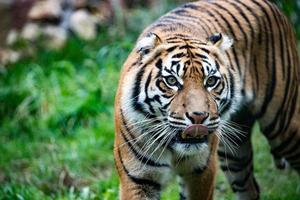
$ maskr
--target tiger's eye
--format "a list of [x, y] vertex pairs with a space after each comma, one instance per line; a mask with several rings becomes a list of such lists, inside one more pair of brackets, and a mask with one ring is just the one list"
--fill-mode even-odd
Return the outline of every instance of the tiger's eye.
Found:
[[212, 76], [208, 78], [206, 82], [206, 86], [208, 87], [212, 87], [216, 85], [219, 79], [219, 78], [215, 76]]
[[173, 76], [170, 76], [166, 77], [166, 82], [171, 86], [173, 86], [177, 84], [177, 79]]

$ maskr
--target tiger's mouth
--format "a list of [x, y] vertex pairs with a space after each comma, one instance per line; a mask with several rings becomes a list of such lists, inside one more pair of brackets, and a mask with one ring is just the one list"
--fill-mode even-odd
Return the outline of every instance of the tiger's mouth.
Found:
[[208, 129], [206, 126], [199, 124], [193, 124], [184, 129], [177, 132], [176, 137], [176, 142], [180, 143], [193, 144], [198, 143], [202, 143], [207, 142], [208, 137], [209, 133]]

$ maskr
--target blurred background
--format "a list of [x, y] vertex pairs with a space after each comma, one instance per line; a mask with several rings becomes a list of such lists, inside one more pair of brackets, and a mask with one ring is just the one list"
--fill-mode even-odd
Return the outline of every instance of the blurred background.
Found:
[[[114, 134], [113, 115], [114, 97], [122, 64], [131, 50], [139, 33], [148, 25], [167, 11], [186, 1], [182, 0], [0, 0], [0, 199], [36, 200], [45, 199], [86, 199], [113, 200], [118, 198], [118, 179], [115, 171], [112, 151]], [[297, 174], [288, 170], [282, 171], [275, 169], [265, 138], [260, 134], [257, 126], [254, 130], [255, 162], [255, 172], [261, 187], [262, 199], [278, 200], [282, 199], [295, 200], [300, 198], [300, 186]], [[300, 0], [273, 0], [289, 18], [295, 29], [298, 39], [300, 39]], [[220, 170], [217, 180], [215, 199], [233, 199], [233, 195], [221, 171]], [[174, 181], [163, 194], [163, 199], [178, 199], [178, 189]]]

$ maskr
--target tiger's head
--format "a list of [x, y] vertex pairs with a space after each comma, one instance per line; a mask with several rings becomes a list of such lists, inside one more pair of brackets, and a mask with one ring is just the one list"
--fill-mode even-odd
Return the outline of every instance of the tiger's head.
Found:
[[[124, 105], [124, 109], [132, 109], [130, 118], [136, 118], [137, 121], [147, 117], [148, 122], [152, 120], [163, 128], [150, 127], [150, 129], [161, 131], [161, 139], [176, 151], [191, 154], [195, 153], [201, 145], [207, 143], [207, 135], [216, 131], [220, 124], [220, 118], [230, 111], [231, 104], [230, 99], [234, 92], [232, 88], [234, 74], [229, 69], [230, 67], [225, 55], [227, 50], [232, 46], [233, 42], [230, 38], [225, 35], [219, 33], [212, 36], [205, 41], [201, 41], [191, 38], [177, 36], [175, 37], [171, 36], [163, 38], [154, 33], [149, 33], [138, 41], [133, 53], [138, 59], [130, 62], [127, 74], [124, 80], [125, 87], [123, 96], [128, 102], [130, 99], [130, 105]], [[144, 124], [146, 128], [148, 124]]]

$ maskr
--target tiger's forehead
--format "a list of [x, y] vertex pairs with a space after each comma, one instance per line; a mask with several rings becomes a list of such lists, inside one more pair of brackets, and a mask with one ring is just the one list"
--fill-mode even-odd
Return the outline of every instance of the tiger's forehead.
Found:
[[170, 75], [174, 75], [180, 77], [187, 75], [192, 76], [205, 76], [216, 72], [219, 66], [210, 54], [211, 52], [206, 44], [192, 44], [185, 41], [180, 41], [182, 42], [178, 42], [167, 49], [163, 59], [163, 66], [162, 75], [165, 76]]
[[199, 44], [206, 45], [207, 44], [207, 40], [200, 40], [190, 35], [180, 34], [174, 34], [170, 35], [161, 35], [162, 40], [167, 41], [169, 43], [184, 43], [195, 44]]

